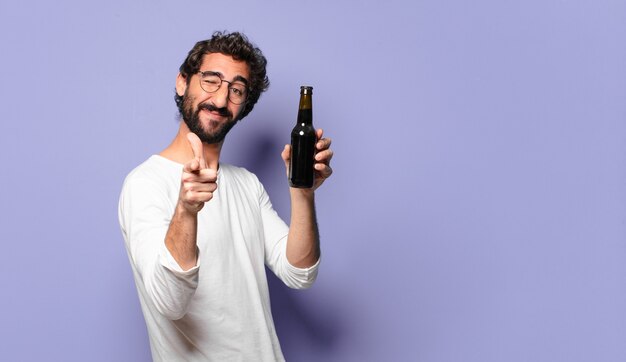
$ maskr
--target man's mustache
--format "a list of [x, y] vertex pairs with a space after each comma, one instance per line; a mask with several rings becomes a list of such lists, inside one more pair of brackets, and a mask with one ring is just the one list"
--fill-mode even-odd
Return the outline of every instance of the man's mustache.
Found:
[[226, 107], [220, 108], [214, 106], [214, 105], [206, 103], [203, 103], [198, 105], [198, 112], [203, 109], [212, 112], [218, 113], [220, 116], [232, 118], [232, 114]]

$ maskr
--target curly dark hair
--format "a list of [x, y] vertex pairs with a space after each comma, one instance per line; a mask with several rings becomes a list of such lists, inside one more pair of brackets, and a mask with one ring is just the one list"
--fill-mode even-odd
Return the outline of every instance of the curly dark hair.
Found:
[[[189, 84], [191, 76], [199, 71], [204, 55], [208, 53], [220, 53], [231, 56], [236, 60], [246, 62], [249, 68], [250, 76], [249, 93], [243, 109], [237, 119], [242, 119], [251, 111], [262, 93], [268, 89], [269, 85], [269, 80], [266, 74], [266, 69], [267, 61], [260, 49], [250, 42], [246, 36], [238, 32], [231, 33], [215, 31], [210, 39], [197, 42], [188, 54], [185, 60], [181, 65], [179, 69], [181, 75], [187, 80], [187, 84]], [[180, 113], [183, 114], [183, 97], [175, 93], [175, 101]]]

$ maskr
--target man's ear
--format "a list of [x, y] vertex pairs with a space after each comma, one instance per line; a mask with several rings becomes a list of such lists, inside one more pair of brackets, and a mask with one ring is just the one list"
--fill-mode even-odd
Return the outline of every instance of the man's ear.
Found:
[[178, 95], [182, 97], [185, 93], [187, 86], [187, 79], [179, 73], [178, 74], [176, 80], [176, 91]]

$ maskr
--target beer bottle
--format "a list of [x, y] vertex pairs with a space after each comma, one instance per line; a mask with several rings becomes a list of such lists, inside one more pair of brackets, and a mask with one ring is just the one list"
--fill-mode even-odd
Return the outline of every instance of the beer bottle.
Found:
[[301, 86], [297, 122], [291, 133], [291, 155], [289, 171], [289, 186], [299, 188], [312, 188], [314, 180], [314, 166], [315, 146], [317, 139], [315, 130], [312, 124], [312, 93], [313, 87], [307, 86]]

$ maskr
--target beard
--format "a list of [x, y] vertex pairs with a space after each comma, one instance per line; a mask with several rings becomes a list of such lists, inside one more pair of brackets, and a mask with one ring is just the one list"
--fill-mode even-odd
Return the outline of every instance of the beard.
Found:
[[[182, 115], [183, 119], [190, 131], [196, 134], [203, 143], [212, 144], [221, 143], [232, 128], [239, 120], [234, 119], [232, 114], [226, 107], [222, 108], [218, 108], [208, 103], [199, 103], [195, 110], [193, 108], [193, 102], [196, 98], [189, 97], [186, 91], [183, 97], [183, 110]], [[200, 120], [199, 114], [202, 110], [206, 110], [210, 112], [215, 112], [224, 117], [228, 117], [226, 121], [218, 125], [216, 121], [209, 120], [209, 125], [215, 123], [217, 128], [211, 132], [204, 128]]]

